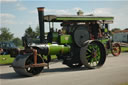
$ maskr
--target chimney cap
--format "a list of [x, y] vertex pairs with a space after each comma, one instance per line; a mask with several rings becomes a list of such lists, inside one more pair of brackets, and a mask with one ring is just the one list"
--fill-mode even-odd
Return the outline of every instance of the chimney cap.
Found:
[[44, 8], [46, 7], [38, 7], [38, 9], [37, 7], [38, 11], [44, 11]]

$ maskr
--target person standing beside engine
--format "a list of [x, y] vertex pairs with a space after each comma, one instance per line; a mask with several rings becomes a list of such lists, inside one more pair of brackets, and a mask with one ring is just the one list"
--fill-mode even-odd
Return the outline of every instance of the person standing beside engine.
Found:
[[4, 52], [2, 48], [0, 48], [0, 55]]

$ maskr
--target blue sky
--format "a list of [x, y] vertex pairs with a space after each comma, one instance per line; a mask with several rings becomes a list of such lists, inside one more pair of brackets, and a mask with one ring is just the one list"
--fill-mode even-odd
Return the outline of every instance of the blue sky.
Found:
[[[63, 14], [63, 15], [67, 14], [70, 15], [75, 15], [78, 10], [80, 9], [86, 14], [104, 15], [107, 16], [113, 16], [115, 17], [114, 22], [111, 26], [110, 24], [110, 29], [115, 28], [119, 28], [123, 29], [128, 28], [128, 1], [126, 0], [121, 1], [111, 0], [107, 1], [87, 0], [86, 1], [82, 0], [41, 0], [43, 1], [39, 0], [0, 0], [0, 27], [8, 27], [13, 34], [14, 32], [14, 36], [16, 37], [20, 37], [24, 35], [24, 33], [25, 29], [29, 27], [30, 24], [32, 28], [35, 29], [38, 24], [38, 18], [37, 11], [37, 7], [45, 7], [45, 15], [48, 14], [55, 14], [59, 15]], [[45, 30], [48, 31], [48, 27], [46, 23], [46, 27]], [[59, 28], [59, 26], [57, 23], [57, 28]]]

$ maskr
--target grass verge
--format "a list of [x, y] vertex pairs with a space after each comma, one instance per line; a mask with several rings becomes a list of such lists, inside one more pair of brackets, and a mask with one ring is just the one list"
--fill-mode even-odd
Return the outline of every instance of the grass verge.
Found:
[[0, 64], [11, 64], [14, 60], [15, 59], [9, 56], [11, 55], [0, 55]]
[[128, 52], [128, 47], [121, 47], [121, 51], [124, 52]]
[[128, 85], [128, 82], [124, 82], [126, 83], [122, 83], [119, 85]]
[[[0, 55], [0, 64], [6, 64], [4, 65], [9, 64], [11, 64], [14, 60], [15, 58], [10, 57], [10, 55]], [[52, 55], [51, 57], [52, 59], [56, 59], [56, 55]], [[47, 56], [43, 57], [46, 58], [46, 57]]]

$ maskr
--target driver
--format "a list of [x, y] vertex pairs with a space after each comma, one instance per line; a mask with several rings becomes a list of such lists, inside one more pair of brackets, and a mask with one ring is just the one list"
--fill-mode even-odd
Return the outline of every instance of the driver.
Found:
[[91, 23], [90, 26], [90, 31], [94, 37], [94, 39], [98, 39], [98, 34], [101, 34], [101, 32], [99, 24], [95, 21]]
[[47, 38], [49, 43], [52, 43], [53, 35], [53, 31], [54, 33], [53, 28], [50, 28], [50, 32], [48, 34]]

